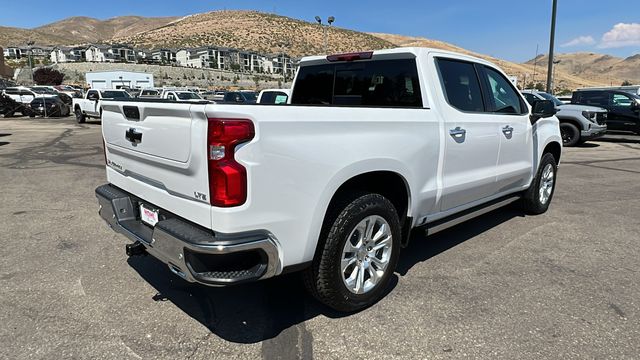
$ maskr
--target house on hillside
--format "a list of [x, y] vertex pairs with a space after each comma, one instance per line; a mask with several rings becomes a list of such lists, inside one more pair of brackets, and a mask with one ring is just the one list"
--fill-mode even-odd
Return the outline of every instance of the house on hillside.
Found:
[[176, 53], [176, 61], [177, 65], [186, 67], [207, 68], [218, 68], [218, 63], [219, 49], [215, 47], [198, 47], [200, 48], [182, 49]]
[[19, 59], [27, 55], [25, 51], [24, 56], [20, 47], [8, 47], [3, 50], [3, 52], [4, 58], [11, 59]]
[[176, 50], [174, 49], [163, 48], [161, 49], [157, 49], [152, 51], [151, 54], [152, 60], [153, 58], [155, 62], [166, 64], [175, 63], [176, 61]]
[[86, 60], [90, 62], [136, 62], [137, 57], [136, 52], [130, 45], [115, 44], [113, 45], [92, 45], [87, 48], [86, 53]]
[[57, 46], [59, 47], [54, 47], [50, 54], [50, 59], [52, 63], [82, 62], [86, 60], [86, 54], [87, 50], [83, 47], [69, 47]]

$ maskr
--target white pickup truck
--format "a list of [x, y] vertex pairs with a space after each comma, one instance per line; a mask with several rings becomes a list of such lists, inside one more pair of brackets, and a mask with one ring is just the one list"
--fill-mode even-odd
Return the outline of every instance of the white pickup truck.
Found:
[[102, 106], [102, 101], [106, 99], [131, 99], [130, 95], [125, 90], [99, 89], [89, 89], [83, 98], [73, 98], [72, 106], [76, 119], [77, 123], [84, 123], [87, 118], [93, 118], [100, 119], [103, 111]]
[[405, 48], [360, 53], [302, 58], [288, 105], [195, 104], [177, 101], [104, 101], [102, 123], [108, 184], [96, 188], [101, 215], [113, 229], [135, 241], [126, 248], [128, 255], [150, 254], [166, 264], [172, 272], [190, 282], [212, 285], [224, 285], [267, 278], [287, 272], [302, 271], [306, 286], [317, 299], [335, 309], [345, 311], [361, 310], [383, 296], [412, 228], [426, 229], [428, 235], [474, 216], [518, 200], [529, 214], [545, 213], [553, 196], [562, 143], [554, 107], [550, 101], [539, 101], [531, 108], [501, 69], [481, 59], [435, 49]]

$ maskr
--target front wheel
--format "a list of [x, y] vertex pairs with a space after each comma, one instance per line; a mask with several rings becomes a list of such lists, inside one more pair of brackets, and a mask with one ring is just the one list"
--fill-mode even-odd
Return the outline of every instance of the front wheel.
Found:
[[555, 190], [557, 169], [556, 161], [552, 154], [546, 152], [541, 159], [536, 177], [534, 178], [530, 187], [525, 193], [523, 199], [523, 207], [526, 213], [535, 215], [543, 213], [547, 211], [553, 196]]
[[321, 247], [311, 267], [306, 270], [303, 276], [308, 289], [315, 298], [333, 309], [350, 312], [362, 309], [373, 304], [383, 296], [393, 274], [399, 257], [401, 230], [398, 214], [393, 204], [380, 194], [364, 194], [354, 198], [343, 207], [338, 209], [337, 217], [329, 218], [322, 233], [326, 237], [320, 241]]
[[560, 126], [561, 137], [562, 137], [564, 147], [572, 147], [577, 145], [580, 140], [580, 130], [574, 125], [570, 123], [561, 123]]

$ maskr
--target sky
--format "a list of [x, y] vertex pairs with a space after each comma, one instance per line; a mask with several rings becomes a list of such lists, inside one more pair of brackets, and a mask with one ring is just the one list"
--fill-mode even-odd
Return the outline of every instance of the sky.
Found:
[[[18, 1], [3, 1], [0, 10], [0, 26], [32, 28], [72, 16], [86, 16], [102, 19], [125, 15], [156, 16], [178, 16], [223, 9], [245, 9], [269, 12], [304, 20], [312, 21], [317, 14], [325, 19], [329, 16], [336, 17], [335, 26], [365, 32], [381, 32], [424, 37], [451, 43], [473, 51], [512, 61], [523, 62], [535, 57], [537, 45], [540, 53], [548, 53], [551, 6], [552, 0], [523, 1], [519, 0], [468, 0], [446, 1], [420, 0], [389, 1], [373, 0], [325, 0], [321, 1], [271, 0], [245, 0], [223, 1], [201, 0], [124, 0], [92, 1], [89, 7], [87, 1], [65, 0], [56, 1], [44, 0], [29, 0], [29, 9], [26, 13], [24, 4]], [[564, 53], [581, 51], [603, 53], [621, 57], [626, 57], [640, 53], [640, 13], [627, 2], [612, 6], [618, 1], [582, 0], [558, 0], [558, 10], [556, 40], [556, 52]]]

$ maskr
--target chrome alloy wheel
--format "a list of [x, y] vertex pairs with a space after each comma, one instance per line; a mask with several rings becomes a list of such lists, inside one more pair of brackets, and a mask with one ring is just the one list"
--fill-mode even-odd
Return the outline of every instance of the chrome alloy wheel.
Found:
[[542, 172], [542, 176], [540, 180], [539, 191], [539, 200], [542, 205], [546, 204], [549, 200], [553, 191], [554, 183], [554, 169], [552, 164], [547, 164]]
[[356, 294], [363, 294], [373, 289], [384, 275], [390, 260], [392, 251], [392, 235], [390, 227], [387, 221], [383, 218], [377, 215], [373, 215], [365, 218], [357, 224], [350, 234], [343, 248], [340, 267], [343, 282], [349, 291]]

